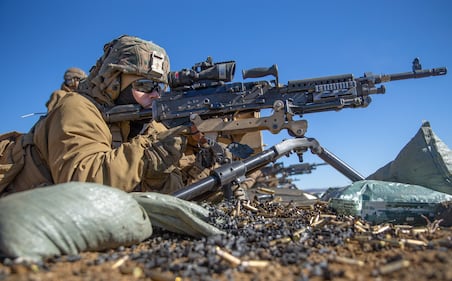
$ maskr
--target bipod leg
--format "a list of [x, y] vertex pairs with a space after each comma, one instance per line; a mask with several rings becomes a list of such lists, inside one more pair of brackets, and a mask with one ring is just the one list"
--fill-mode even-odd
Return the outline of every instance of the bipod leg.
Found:
[[323, 160], [341, 173], [348, 178], [353, 182], [363, 180], [365, 179], [362, 175], [342, 160], [325, 148], [321, 146], [320, 146], [317, 141], [317, 146], [315, 146], [311, 147], [311, 151], [312, 153], [317, 155]]

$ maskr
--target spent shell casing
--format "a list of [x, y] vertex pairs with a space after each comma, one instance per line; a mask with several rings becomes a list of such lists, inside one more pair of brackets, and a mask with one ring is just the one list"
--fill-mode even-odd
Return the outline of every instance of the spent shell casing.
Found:
[[378, 273], [382, 275], [389, 274], [407, 267], [411, 264], [410, 263], [408, 260], [401, 260], [393, 262], [392, 262], [388, 264], [380, 266], [377, 271]]
[[339, 262], [340, 263], [353, 265], [364, 266], [364, 262], [360, 260], [353, 259], [351, 258], [339, 256], [334, 256], [330, 259], [333, 261]]
[[262, 188], [260, 188], [257, 190], [263, 193], [272, 194], [276, 193], [275, 192], [275, 190], [270, 189], [261, 187]]
[[406, 245], [422, 246], [427, 246], [427, 243], [425, 241], [413, 239], [401, 239], [401, 243], [408, 244]]
[[242, 261], [241, 265], [245, 267], [264, 267], [268, 266], [269, 262], [270, 261], [258, 260], [250, 260], [248, 261]]
[[238, 266], [241, 264], [241, 260], [240, 259], [225, 251], [220, 248], [220, 247], [217, 246], [215, 247], [217, 255], [231, 263], [234, 266]]

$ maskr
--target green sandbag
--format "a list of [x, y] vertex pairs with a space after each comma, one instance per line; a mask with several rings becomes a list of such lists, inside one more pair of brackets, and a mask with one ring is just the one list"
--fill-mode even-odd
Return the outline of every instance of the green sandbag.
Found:
[[417, 133], [405, 146], [399, 153], [395, 159], [366, 178], [369, 180], [378, 180], [410, 184], [419, 185], [441, 192], [452, 194], [452, 152], [448, 147], [433, 131], [430, 126], [429, 122], [425, 121]]
[[[451, 201], [452, 196], [444, 193], [438, 192], [422, 186], [383, 181], [369, 180], [362, 180], [340, 189], [334, 190], [328, 195], [329, 206], [339, 214], [358, 216], [363, 218], [369, 222], [374, 224], [387, 223], [421, 225], [425, 225], [426, 221], [423, 216], [433, 220], [439, 203]], [[322, 196], [322, 200], [325, 200], [326, 196]]]
[[121, 246], [129, 246], [141, 242], [152, 235], [152, 227], [148, 216], [141, 206], [128, 194], [118, 189], [94, 183], [70, 182], [13, 194], [0, 199], [0, 256], [10, 258], [20, 257], [30, 261], [38, 261], [43, 258], [58, 255], [73, 255], [85, 251], [100, 251]]
[[152, 192], [134, 192], [130, 194], [146, 211], [154, 226], [158, 226], [169, 231], [181, 234], [186, 234], [197, 238], [220, 234], [224, 234], [224, 232], [207, 222], [209, 214], [209, 211], [193, 202], [191, 202], [174, 197], [174, 196]]

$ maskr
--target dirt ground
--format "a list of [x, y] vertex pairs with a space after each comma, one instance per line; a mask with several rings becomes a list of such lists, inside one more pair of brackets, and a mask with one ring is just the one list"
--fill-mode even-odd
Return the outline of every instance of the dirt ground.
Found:
[[55, 257], [36, 264], [20, 263], [6, 259], [0, 265], [0, 280], [65, 281], [87, 280], [110, 281], [151, 280], [161, 281], [172, 280], [356, 280], [452, 280], [452, 227], [440, 225], [450, 217], [450, 207], [444, 217], [433, 221], [426, 220], [424, 225], [417, 226], [386, 224], [373, 226], [360, 219], [347, 216], [339, 216], [327, 208], [325, 202], [277, 202], [271, 201], [240, 206], [236, 203], [212, 207], [212, 216], [228, 219], [210, 222], [226, 230], [228, 234], [224, 236], [199, 239], [168, 233], [163, 230], [156, 229], [152, 237], [137, 245], [97, 253], [88, 252], [75, 256]]

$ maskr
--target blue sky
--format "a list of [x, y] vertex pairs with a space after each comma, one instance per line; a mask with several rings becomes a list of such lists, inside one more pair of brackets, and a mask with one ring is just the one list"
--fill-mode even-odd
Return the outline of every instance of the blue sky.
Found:
[[[0, 132], [16, 131], [27, 132], [39, 117], [20, 118], [23, 114], [45, 111], [45, 104], [51, 92], [60, 87], [64, 70], [75, 65], [88, 72], [102, 54], [103, 45], [119, 35], [129, 34], [153, 41], [165, 48], [170, 56], [172, 70], [187, 68], [211, 55], [215, 61], [236, 60], [237, 68], [234, 82], [241, 81], [241, 69], [278, 64], [280, 83], [305, 78], [351, 73], [358, 77], [369, 71], [379, 74], [410, 71], [413, 58], [419, 57], [424, 68], [452, 66], [452, 2], [446, 0], [438, 1], [403, 0], [399, 1], [266, 1], [147, 1], [141, 0], [119, 1], [27, 1], [1, 0], [0, 5], [0, 33], [3, 37], [0, 49], [2, 57], [0, 76], [2, 101], [0, 105]], [[337, 112], [309, 114], [302, 117], [308, 121], [308, 136], [316, 138], [320, 143], [366, 177], [393, 159], [418, 130], [423, 120], [429, 120], [433, 130], [448, 146], [452, 147], [452, 133], [450, 129], [452, 97], [452, 73], [445, 76], [386, 83], [386, 95], [375, 95], [369, 107], [362, 109], [347, 109]], [[349, 185], [349, 180], [329, 166], [320, 166], [311, 175], [300, 175], [295, 183], [302, 189]], [[264, 133], [264, 141], [269, 147], [288, 137], [286, 133], [275, 135]], [[320, 163], [320, 158], [307, 152], [304, 158], [305, 162]], [[299, 158], [293, 156], [282, 158], [286, 166], [297, 163]]]

